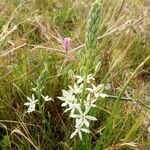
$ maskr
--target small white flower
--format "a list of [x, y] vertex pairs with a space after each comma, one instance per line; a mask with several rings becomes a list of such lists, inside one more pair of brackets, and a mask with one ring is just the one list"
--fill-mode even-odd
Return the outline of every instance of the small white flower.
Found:
[[86, 100], [85, 99], [84, 104], [86, 109], [91, 109], [92, 106], [93, 108], [97, 106], [93, 103], [95, 103], [97, 99], [91, 99], [91, 95], [89, 94], [88, 93]]
[[104, 86], [105, 85], [101, 84], [97, 86], [96, 87], [93, 83], [92, 86], [92, 88], [86, 88], [89, 92], [93, 93], [96, 98], [100, 97], [99, 96], [99, 92], [103, 90], [104, 88]]
[[[75, 76], [76, 79], [77, 77], [77, 84], [80, 84], [84, 82], [85, 80], [85, 76], [81, 77], [83, 76], [77, 76], [79, 75]], [[91, 81], [92, 80], [96, 80], [94, 79], [92, 74], [88, 74], [90, 75], [87, 75], [87, 81], [85, 82], [90, 83]]]
[[79, 88], [77, 84], [74, 84], [74, 87], [69, 86], [70, 91], [69, 89], [69, 91], [74, 94], [77, 94], [82, 92], [82, 89], [79, 85]]
[[76, 103], [69, 103], [69, 107], [63, 111], [66, 112], [67, 112], [71, 110], [71, 111], [70, 115], [74, 114], [74, 112], [75, 110], [80, 108], [80, 104]]
[[46, 102], [50, 101], [54, 101], [51, 96], [50, 98], [48, 95], [46, 96], [41, 95], [42, 97], [45, 101]]
[[76, 123], [75, 128], [76, 128], [74, 132], [72, 133], [70, 137], [72, 139], [77, 133], [79, 136], [80, 140], [82, 140], [82, 132], [89, 133], [90, 133], [89, 129], [85, 128], [83, 128], [83, 123], [78, 119], [76, 119]]
[[39, 92], [43, 92], [41, 91], [45, 88], [44, 87], [40, 89], [37, 89], [37, 87], [33, 88], [32, 87], [31, 91], [36, 92], [39, 90]]
[[76, 75], [75, 78], [77, 78], [77, 84], [79, 84], [83, 82], [84, 80], [84, 78], [80, 76]]
[[87, 90], [88, 91], [92, 93], [93, 93], [96, 98], [100, 97], [105, 98], [109, 95], [106, 94], [101, 92], [104, 90], [105, 86], [102, 84], [101, 84], [96, 87], [96, 86], [92, 84], [92, 88], [86, 88]]
[[73, 95], [74, 92], [72, 88], [71, 90], [67, 91], [63, 90], [63, 97], [59, 97], [57, 98], [64, 102], [62, 104], [61, 106], [63, 107], [67, 106], [69, 108], [67, 108], [63, 111], [65, 112], [71, 111], [71, 114], [73, 114], [76, 108], [77, 110], [80, 106], [80, 104], [78, 103], [76, 98], [75, 95]]
[[34, 93], [33, 95], [32, 93], [32, 98], [28, 97], [27, 96], [27, 100], [30, 102], [27, 102], [23, 105], [28, 106], [29, 106], [27, 112], [30, 113], [35, 110], [35, 108], [36, 102], [39, 100], [35, 99]]
[[72, 93], [69, 91], [70, 92], [63, 90], [63, 96], [61, 97], [56, 97], [59, 99], [64, 102], [62, 103], [61, 107], [62, 105], [63, 107], [69, 105], [71, 102], [71, 104], [76, 102], [78, 100], [74, 97], [76, 96], [72, 94], [74, 93]]
[[80, 114], [72, 114], [71, 117], [74, 118], [78, 119], [83, 123], [81, 124], [85, 124], [87, 128], [88, 126], [89, 128], [89, 121], [88, 120], [96, 121], [97, 119], [95, 117], [88, 115], [87, 115], [90, 109], [89, 108], [85, 109], [84, 113], [81, 109], [81, 108], [78, 109], [79, 113]]
[[37, 89], [35, 88], [33, 88], [30, 90], [36, 92]]

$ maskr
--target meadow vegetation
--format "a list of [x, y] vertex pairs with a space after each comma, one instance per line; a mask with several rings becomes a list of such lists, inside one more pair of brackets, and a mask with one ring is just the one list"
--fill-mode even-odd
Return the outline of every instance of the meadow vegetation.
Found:
[[[40, 150], [150, 150], [150, 18], [150, 2], [146, 0], [61, 0], [0, 0], [0, 149], [5, 150], [31, 150], [33, 149]], [[73, 113], [82, 112], [87, 108], [86, 99], [90, 99], [91, 104], [90, 109], [89, 122], [84, 118], [82, 138], [79, 133], [73, 136], [75, 123], [80, 126], [81, 120]], [[76, 101], [76, 106], [65, 100], [71, 98]], [[91, 87], [96, 89], [96, 85], [99, 89], [100, 93], [91, 91]], [[69, 93], [71, 91], [78, 95], [76, 100], [73, 95]], [[63, 112], [71, 110], [71, 115], [67, 112]], [[29, 102], [33, 102], [31, 107]], [[95, 94], [87, 94], [91, 92]], [[92, 99], [95, 95], [96, 99]], [[35, 98], [36, 101], [31, 101]], [[67, 110], [66, 106], [70, 107]]]

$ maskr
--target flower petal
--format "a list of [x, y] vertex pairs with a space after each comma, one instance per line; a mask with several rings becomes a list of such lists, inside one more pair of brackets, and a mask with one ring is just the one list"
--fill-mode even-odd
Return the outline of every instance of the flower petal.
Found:
[[71, 139], [77, 134], [77, 130], [75, 130], [71, 135], [70, 137]]
[[68, 112], [68, 111], [72, 109], [70, 108], [68, 108], [64, 110], [64, 113]]
[[81, 128], [81, 132], [82, 131], [86, 133], [90, 133], [90, 130], [85, 128]]
[[81, 115], [73, 114], [69, 117], [74, 118], [80, 118], [80, 116]]
[[108, 95], [104, 93], [100, 93], [99, 96], [103, 98], [106, 98]]
[[60, 105], [63, 107], [67, 106], [67, 103], [65, 102]]
[[89, 117], [88, 115], [84, 117], [89, 120], [96, 121], [98, 119], [96, 117], [90, 116]]
[[82, 134], [80, 130], [79, 129], [78, 134], [81, 141], [82, 141]]
[[87, 126], [85, 127], [89, 127], [89, 123], [87, 119], [84, 119], [84, 124]]
[[67, 99], [64, 97], [57, 97], [59, 100], [64, 101]]

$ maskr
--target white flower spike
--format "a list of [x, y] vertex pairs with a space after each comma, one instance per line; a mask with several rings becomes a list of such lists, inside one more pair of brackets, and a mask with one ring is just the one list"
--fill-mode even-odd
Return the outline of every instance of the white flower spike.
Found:
[[[105, 98], [109, 95], [102, 93], [106, 87], [104, 86], [106, 85], [101, 84], [97, 86], [96, 86], [91, 82], [95, 80], [92, 74], [87, 75], [87, 78], [84, 77], [86, 76], [75, 76], [76, 80], [77, 79], [73, 86], [69, 86], [69, 90], [62, 90], [62, 97], [59, 97], [57, 98], [63, 102], [61, 106], [67, 108], [63, 111], [66, 112], [70, 111], [70, 117], [75, 119], [75, 131], [71, 134], [70, 138], [72, 138], [77, 135], [79, 135], [80, 140], [82, 140], [82, 132], [89, 133], [90, 133], [89, 127], [90, 125], [90, 121], [95, 121], [97, 120], [96, 117], [89, 115], [89, 113], [91, 109], [96, 107], [96, 105], [95, 103], [99, 97]], [[84, 82], [86, 82], [86, 97], [82, 104], [82, 97]]]

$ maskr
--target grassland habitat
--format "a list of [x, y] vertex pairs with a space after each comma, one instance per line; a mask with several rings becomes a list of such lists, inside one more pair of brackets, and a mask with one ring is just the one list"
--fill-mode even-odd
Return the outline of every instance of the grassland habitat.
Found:
[[0, 150], [150, 150], [150, 0], [0, 0]]

